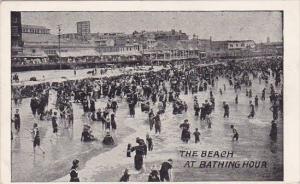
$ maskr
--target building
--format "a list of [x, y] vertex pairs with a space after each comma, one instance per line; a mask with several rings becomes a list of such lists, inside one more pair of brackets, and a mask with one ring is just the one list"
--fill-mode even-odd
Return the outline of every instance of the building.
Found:
[[151, 38], [148, 38], [145, 43], [145, 47], [146, 49], [150, 49], [153, 48], [156, 42], [156, 40]]
[[62, 34], [61, 37], [61, 38], [71, 40], [75, 39], [80, 40], [83, 38], [82, 35], [80, 35], [76, 33], [64, 33], [66, 34]]
[[120, 48], [120, 52], [140, 52], [142, 50], [142, 46], [138, 43], [127, 43], [121, 47]]
[[235, 40], [231, 41], [226, 41], [227, 43], [227, 47], [229, 50], [236, 49], [244, 50], [249, 49], [255, 49], [255, 42], [252, 40], [242, 40], [236, 41], [238, 40]]
[[137, 40], [140, 41], [147, 41], [148, 39], [152, 40], [153, 39], [157, 41], [174, 41], [183, 40], [187, 40], [189, 39], [187, 34], [182, 32], [181, 30], [177, 31], [174, 29], [170, 30], [172, 31], [142, 31], [140, 32], [134, 31], [132, 35], [131, 36]]
[[107, 47], [111, 46], [109, 47], [115, 46], [115, 43], [113, 39], [100, 39], [98, 40], [94, 40], [94, 42], [95, 42], [97, 47], [102, 47], [109, 46]]
[[101, 33], [103, 34], [99, 34], [98, 38], [102, 40], [114, 40], [115, 45], [125, 45], [128, 41], [129, 40], [133, 40], [131, 36], [127, 34], [123, 33]]
[[220, 50], [224, 51], [231, 50], [246, 50], [255, 49], [256, 44], [255, 43], [253, 40], [227, 40], [225, 41], [212, 41], [212, 50], [216, 51], [220, 51]]
[[99, 53], [112, 52], [118, 52], [119, 50], [120, 49], [116, 47], [115, 42], [113, 39], [105, 39], [101, 38], [103, 39], [98, 39], [94, 40], [94, 44], [96, 48], [96, 49]]
[[14, 56], [19, 54], [23, 52], [22, 32], [21, 19], [21, 12], [11, 12], [11, 55]]
[[176, 40], [174, 41], [181, 40], [188, 40], [188, 36], [185, 32], [184, 34], [180, 29], [178, 32], [173, 29], [170, 31], [159, 31], [154, 34], [155, 36], [155, 40], [165, 41], [169, 41]]
[[43, 26], [31, 25], [22, 25], [22, 33], [40, 34], [50, 34], [50, 29], [47, 28]]
[[201, 59], [206, 58], [206, 53], [202, 51], [201, 50], [198, 46], [198, 44], [196, 40], [172, 40], [170, 41], [157, 41], [153, 44], [154, 45], [143, 52], [144, 58], [144, 60], [147, 60], [152, 62], [169, 61], [187, 60], [194, 59]]
[[78, 22], [76, 23], [77, 27], [77, 33], [80, 35], [85, 35], [90, 33], [90, 21], [80, 21], [82, 22]]
[[238, 57], [250, 57], [252, 53], [256, 50], [256, 45], [254, 41], [252, 40], [228, 40], [224, 41], [211, 41], [211, 49], [208, 53], [209, 57], [214, 58], [219, 58]]
[[170, 30], [172, 31], [162, 31], [150, 32], [146, 32], [146, 37], [153, 38], [158, 41], [173, 41], [184, 40], [188, 40], [188, 35], [180, 30], [179, 31], [175, 31], [175, 29]]
[[211, 49], [211, 39], [197, 39], [198, 47], [203, 51], [210, 51]]
[[96, 50], [100, 53], [104, 53], [115, 52], [115, 53], [119, 52], [120, 54], [127, 53], [141, 52], [143, 48], [141, 44], [132, 40], [128, 40], [124, 42], [118, 42], [118, 39], [117, 42], [113, 39], [100, 39], [94, 41], [96, 48]]
[[261, 53], [263, 55], [277, 55], [282, 56], [283, 54], [283, 42], [268, 42], [270, 43], [266, 42], [268, 43], [263, 43], [257, 44], [257, 51]]
[[52, 58], [56, 58], [59, 56], [60, 52], [65, 54], [64, 55], [70, 55], [75, 53], [71, 51], [77, 50], [75, 51], [78, 52], [81, 50], [95, 50], [93, 45], [87, 42], [83, 42], [79, 40], [69, 40], [62, 38], [60, 40], [60, 48], [59, 46], [58, 35], [46, 34], [24, 33], [22, 33], [23, 53], [19, 53], [18, 55], [15, 55], [15, 57], [20, 58], [45, 58], [47, 57]]
[[214, 51], [224, 51], [228, 50], [228, 41], [212, 41], [211, 44], [211, 50]]

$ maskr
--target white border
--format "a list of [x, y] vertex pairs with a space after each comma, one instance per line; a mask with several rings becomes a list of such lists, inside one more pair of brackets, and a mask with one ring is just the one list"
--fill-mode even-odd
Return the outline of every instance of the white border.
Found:
[[[270, 183], [300, 183], [300, 164], [299, 153], [300, 139], [299, 133], [300, 125], [299, 106], [300, 102], [299, 85], [299, 77], [300, 62], [299, 53], [299, 24], [300, 20], [299, 1], [202, 1], [136, 1], [117, 1], [113, 2], [109, 1], [100, 2], [92, 1], [64, 1], [51, 1], [47, 2], [35, 1], [12, 1], [1, 3], [1, 27], [1, 38], [0, 36], [1, 43], [0, 54], [1, 58], [0, 63], [0, 96], [1, 142], [1, 151], [0, 156], [1, 160], [0, 175], [0, 183], [9, 183], [11, 178], [10, 167], [10, 98], [10, 32], [10, 11], [104, 11], [207, 11], [230, 10], [284, 10], [284, 87], [284, 147], [284, 182], [267, 182]], [[225, 183], [223, 182], [204, 182], [207, 183]], [[245, 183], [263, 183], [261, 182], [242, 182]], [[240, 182], [225, 182], [228, 183], [242, 183]]]

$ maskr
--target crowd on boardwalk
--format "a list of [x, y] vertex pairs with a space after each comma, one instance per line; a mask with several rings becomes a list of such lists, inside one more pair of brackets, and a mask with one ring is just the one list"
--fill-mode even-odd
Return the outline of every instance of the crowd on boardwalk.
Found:
[[[241, 62], [230, 62], [216, 65], [200, 66], [195, 63], [187, 63], [183, 65], [174, 65], [156, 72], [151, 71], [142, 73], [126, 74], [120, 74], [119, 76], [67, 81], [59, 83], [44, 83], [33, 86], [23, 86], [13, 87], [13, 99], [16, 106], [22, 103], [22, 98], [31, 97], [30, 106], [33, 116], [41, 121], [51, 120], [54, 139], [61, 126], [72, 128], [74, 121], [73, 103], [81, 104], [84, 116], [88, 122], [94, 121], [99, 123], [105, 133], [102, 143], [106, 145], [114, 145], [115, 141], [112, 135], [117, 133], [118, 123], [115, 118], [118, 113], [118, 104], [123, 103], [128, 103], [129, 116], [134, 119], [137, 107], [148, 116], [149, 131], [158, 135], [162, 132], [164, 125], [161, 119], [167, 108], [172, 108], [173, 115], [185, 113], [189, 109], [195, 111], [195, 117], [199, 117], [200, 121], [206, 122], [208, 128], [213, 128], [211, 116], [214, 112], [216, 97], [216, 93], [222, 94], [229, 88], [233, 88], [236, 93], [234, 104], [239, 104], [239, 94], [245, 94], [249, 99], [249, 118], [255, 118], [255, 106], [259, 105], [259, 101], [265, 101], [269, 93], [270, 109], [274, 115], [270, 118], [271, 126], [269, 134], [272, 141], [276, 142], [277, 136], [277, 126], [276, 121], [283, 110], [283, 83], [282, 79], [283, 71], [282, 59], [251, 59]], [[148, 133], [145, 140], [137, 136], [134, 144], [129, 142], [127, 149], [127, 157], [131, 157], [131, 153], [135, 152], [134, 159], [134, 168], [142, 172], [146, 155], [151, 153], [156, 144]], [[148, 181], [172, 181], [172, 173], [173, 161], [171, 158], [161, 164], [160, 169], [152, 168], [149, 174]], [[189, 120], [185, 119], [180, 125], [181, 133], [178, 133], [184, 143], [190, 143], [193, 136], [195, 144], [199, 142], [201, 134], [199, 129], [191, 130]], [[195, 95], [200, 91], [209, 93], [209, 98], [202, 103], [195, 96], [193, 107], [188, 105], [180, 96], [190, 94]], [[83, 124], [81, 142], [100, 141], [93, 133], [91, 126], [87, 123]], [[37, 146], [44, 154], [45, 152], [40, 142], [38, 123], [34, 123], [32, 131], [34, 151]], [[71, 181], [79, 181], [78, 170], [79, 160], [75, 159], [70, 172]], [[253, 94], [251, 88], [253, 80], [257, 80], [261, 83], [265, 83], [265, 87], [260, 94]], [[21, 119], [18, 108], [12, 118], [17, 133], [21, 129]], [[235, 126], [231, 125], [232, 132], [227, 132], [232, 135], [232, 141], [238, 141], [241, 136]], [[224, 100], [223, 105], [224, 113], [223, 118], [230, 118], [230, 105]], [[130, 181], [130, 172], [126, 168], [120, 181]], [[105, 108], [98, 108], [95, 102], [100, 99], [105, 99], [107, 103]], [[217, 90], [215, 83], [222, 78], [228, 81], [227, 85], [219, 86]], [[55, 96], [56, 102], [54, 107], [49, 107], [49, 99]], [[274, 89], [281, 89], [280, 91]]]

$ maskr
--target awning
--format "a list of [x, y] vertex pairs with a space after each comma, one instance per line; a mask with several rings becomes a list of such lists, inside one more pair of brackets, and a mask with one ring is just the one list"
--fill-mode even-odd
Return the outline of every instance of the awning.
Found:
[[144, 51], [143, 54], [171, 54], [171, 51], [156, 50], [155, 50], [151, 50], [153, 51]]
[[144, 51], [143, 54], [156, 54], [156, 52], [154, 51]]
[[100, 54], [103, 56], [139, 56], [143, 55], [141, 53], [137, 51], [132, 51], [134, 52], [107, 52]]
[[91, 56], [97, 56], [99, 55], [97, 51], [90, 49], [88, 50], [72, 50], [72, 51], [70, 50], [65, 52], [61, 52], [59, 55], [59, 53], [57, 54], [61, 57], [76, 57]]

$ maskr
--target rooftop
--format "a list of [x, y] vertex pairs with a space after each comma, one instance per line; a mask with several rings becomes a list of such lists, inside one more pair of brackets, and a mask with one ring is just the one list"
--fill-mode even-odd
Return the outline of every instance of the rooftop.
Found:
[[[58, 44], [58, 37], [57, 35], [47, 34], [36, 34], [26, 33], [22, 33], [22, 39], [26, 46], [26, 43], [31, 44], [45, 44], [49, 45], [54, 44]], [[85, 42], [78, 40], [68, 40], [61, 38], [60, 41], [62, 45], [70, 45], [87, 46], [91, 46], [91, 44], [87, 42]]]
[[49, 29], [44, 26], [30, 25], [26, 25], [22, 24], [22, 28], [31, 28], [44, 29], [51, 30]]
[[[58, 36], [50, 34], [36, 34], [26, 33], [22, 33], [22, 39], [25, 43], [28, 42], [35, 42], [39, 43], [46, 42], [58, 42]], [[63, 42], [67, 42], [67, 40], [63, 39], [61, 39], [62, 44]]]
[[80, 21], [75, 23], [78, 23], [76, 24], [86, 23], [90, 23], [90, 21]]
[[225, 40], [221, 41], [211, 41], [214, 43], [220, 43], [233, 42], [245, 42], [246, 41], [251, 42], [255, 42], [252, 40]]
[[189, 40], [184, 40], [178, 41], [174, 40], [172, 41], [159, 41], [155, 42], [154, 47], [153, 45], [153, 50], [200, 50], [199, 46], [198, 46], [197, 42]]

